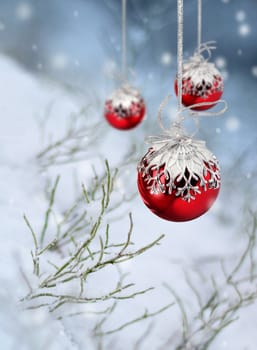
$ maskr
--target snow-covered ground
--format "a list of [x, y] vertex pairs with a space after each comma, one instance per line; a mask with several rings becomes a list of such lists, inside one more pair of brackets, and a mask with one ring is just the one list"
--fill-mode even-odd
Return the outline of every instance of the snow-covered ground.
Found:
[[[36, 230], [42, 225], [43, 217], [47, 202], [44, 191], [48, 179], [53, 180], [57, 174], [61, 174], [61, 181], [56, 200], [56, 208], [62, 210], [74, 195], [73, 183], [75, 171], [79, 183], [86, 181], [91, 175], [89, 162], [93, 162], [101, 169], [101, 161], [92, 158], [71, 165], [57, 166], [43, 171], [34, 157], [47, 142], [46, 134], [50, 131], [55, 139], [64, 132], [70, 113], [78, 111], [87, 101], [42, 78], [33, 76], [7, 57], [1, 56], [0, 61], [1, 78], [0, 82], [1, 138], [0, 161], [1, 206], [0, 261], [0, 309], [0, 328], [1, 350], [18, 349], [81, 349], [92, 350], [97, 349], [96, 340], [92, 338], [91, 331], [95, 318], [88, 314], [58, 321], [44, 309], [22, 312], [23, 306], [18, 300], [29, 291], [22, 275], [24, 271], [34, 286], [30, 252], [34, 244], [22, 217], [25, 212]], [[219, 280], [223, 279], [219, 260], [229, 258], [228, 265], [231, 259], [240, 257], [247, 242], [246, 235], [239, 234], [238, 222], [244, 217], [240, 214], [242, 202], [233, 197], [234, 211], [239, 220], [234, 220], [234, 224], [226, 225], [217, 220], [217, 213], [223, 211], [222, 193], [212, 210], [202, 217], [192, 222], [176, 224], [164, 221], [153, 215], [143, 204], [138, 195], [131, 201], [119, 209], [119, 213], [131, 211], [134, 219], [133, 242], [139, 247], [152, 241], [160, 234], [164, 233], [165, 237], [160, 246], [154, 247], [141, 256], [120, 265], [122, 272], [130, 272], [127, 281], [135, 283], [138, 290], [153, 286], [154, 290], [130, 300], [120, 302], [116, 312], [105, 324], [104, 330], [112, 329], [143, 314], [146, 307], [151, 313], [175, 300], [162, 283], [170, 285], [183, 300], [190, 316], [197, 308], [197, 300], [185, 281], [185, 271], [190, 275], [199, 292], [208, 297], [209, 288], [194, 270], [199, 270], [207, 280], [212, 273]], [[182, 330], [181, 315], [176, 305], [152, 319], [142, 321], [103, 339], [103, 349], [160, 349], [172, 335], [176, 336], [163, 349], [174, 349]], [[213, 350], [255, 350], [257, 342], [256, 325], [256, 304], [238, 312], [240, 319], [231, 325], [221, 333], [209, 348]], [[95, 145], [90, 146], [93, 155], [95, 150], [103, 159], [107, 157], [112, 168], [119, 162], [134, 141], [143, 144], [144, 129], [121, 133], [108, 127], [103, 120], [104, 133]], [[87, 285], [88, 293], [101, 293], [115, 275], [107, 269], [102, 271], [92, 285]], [[129, 172], [119, 179], [119, 190], [128, 193], [136, 191], [136, 169], [134, 164], [129, 168]], [[112, 237], [119, 240], [120, 235], [126, 234], [129, 219], [125, 216], [119, 220], [111, 223]], [[135, 344], [150, 324], [152, 327], [140, 346]], [[45, 121], [45, 113], [48, 105], [54, 101], [54, 105], [49, 118]], [[101, 120], [101, 113], [94, 109], [94, 118]], [[235, 121], [231, 120], [226, 123], [235, 127]], [[42, 126], [47, 131], [44, 136]]]

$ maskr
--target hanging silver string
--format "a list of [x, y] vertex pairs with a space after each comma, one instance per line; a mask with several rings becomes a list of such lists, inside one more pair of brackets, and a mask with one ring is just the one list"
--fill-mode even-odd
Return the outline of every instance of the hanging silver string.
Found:
[[201, 54], [200, 49], [201, 51], [202, 32], [202, 0], [198, 0], [198, 14], [197, 18], [198, 22], [197, 37], [197, 48], [199, 56]]
[[122, 72], [122, 79], [124, 83], [126, 80], [126, 0], [122, 0], [122, 58], [121, 56], [122, 62], [122, 68], [121, 66]]
[[183, 65], [183, 0], [177, 0], [177, 18], [178, 22], [177, 37], [177, 74], [178, 94], [178, 109], [179, 123], [181, 120], [182, 102], [182, 85]]
[[[219, 116], [225, 113], [228, 107], [226, 100], [221, 100], [213, 102], [209, 102], [203, 101], [203, 102], [184, 107], [182, 103], [183, 72], [183, 0], [177, 0], [177, 20], [178, 24], [177, 33], [177, 87], [178, 91], [177, 106], [177, 121], [171, 125], [171, 129], [167, 129], [164, 125], [162, 119], [162, 115], [163, 111], [171, 97], [169, 94], [162, 102], [159, 107], [158, 114], [158, 121], [160, 126], [164, 131], [169, 133], [175, 126], [181, 128], [184, 120], [193, 118], [196, 126], [196, 131], [191, 135], [194, 136], [199, 129], [199, 117], [212, 117]], [[199, 0], [198, 5], [199, 5], [198, 10], [199, 10], [198, 17], [198, 33], [200, 33], [198, 40], [200, 42], [200, 46], [198, 48], [200, 54], [206, 50], [210, 56], [206, 60], [207, 62], [211, 55], [210, 50], [216, 48], [213, 44], [214, 42], [211, 41], [203, 44], [201, 44], [201, 23], [202, 13], [201, 9], [202, 5], [201, 0]], [[223, 104], [223, 108], [221, 110], [213, 112], [199, 111], [193, 111], [192, 109], [196, 107], [214, 106], [219, 104]]]

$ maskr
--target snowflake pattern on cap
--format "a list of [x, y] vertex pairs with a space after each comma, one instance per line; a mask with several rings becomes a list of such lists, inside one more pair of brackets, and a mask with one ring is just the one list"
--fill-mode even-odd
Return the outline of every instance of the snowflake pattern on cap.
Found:
[[224, 86], [222, 76], [213, 63], [207, 61], [200, 55], [193, 55], [188, 61], [183, 64], [182, 90], [182, 94], [187, 94], [204, 98], [206, 98], [212, 94], [219, 91], [223, 92]]
[[171, 194], [174, 190], [177, 197], [182, 197], [182, 199], [189, 202], [195, 200], [195, 196], [208, 189], [218, 189], [220, 186], [220, 171], [218, 162], [215, 156], [207, 149], [204, 141], [192, 139], [191, 137], [184, 135], [178, 136], [170, 135], [170, 137], [162, 136], [152, 138], [153, 144], [141, 161], [138, 166], [138, 171], [142, 174], [152, 193], [166, 193]]
[[138, 116], [141, 112], [144, 107], [144, 101], [140, 94], [138, 90], [127, 85], [123, 85], [121, 88], [117, 89], [105, 103], [105, 113], [114, 113], [120, 118], [127, 118], [131, 116]]

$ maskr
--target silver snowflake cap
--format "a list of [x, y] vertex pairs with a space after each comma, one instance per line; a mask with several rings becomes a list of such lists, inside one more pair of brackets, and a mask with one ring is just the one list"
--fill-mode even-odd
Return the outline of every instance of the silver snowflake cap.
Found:
[[175, 192], [176, 197], [180, 196], [184, 200], [189, 202], [195, 200], [195, 196], [208, 189], [218, 189], [220, 186], [220, 171], [218, 162], [215, 156], [208, 150], [204, 141], [194, 139], [186, 135], [179, 126], [174, 126], [171, 132], [166, 135], [149, 137], [148, 141], [151, 145], [151, 147], [138, 165], [138, 170], [142, 175], [152, 193], [165, 193], [170, 194]]
[[194, 54], [188, 61], [184, 62], [183, 67], [183, 93], [197, 96], [206, 97], [210, 95], [211, 93], [219, 91], [223, 91], [224, 87], [222, 77], [220, 73], [213, 63], [208, 62], [203, 56], [198, 54]]
[[119, 89], [115, 90], [110, 97], [106, 102], [106, 111], [112, 111], [117, 114], [120, 118], [124, 118], [139, 114], [141, 110], [144, 106], [144, 102], [142, 97], [138, 90], [132, 87], [127, 83], [122, 85]]
[[133, 103], [138, 103], [140, 102], [142, 98], [138, 90], [134, 88], [127, 84], [124, 84], [118, 89], [114, 91], [110, 98], [112, 102], [114, 108], [121, 106], [126, 109], [130, 108], [132, 102]]

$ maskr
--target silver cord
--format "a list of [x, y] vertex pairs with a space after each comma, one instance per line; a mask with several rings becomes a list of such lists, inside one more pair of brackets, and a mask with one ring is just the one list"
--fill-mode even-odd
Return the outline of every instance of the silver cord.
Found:
[[177, 45], [177, 68], [178, 72], [177, 73], [178, 93], [178, 114], [179, 116], [182, 109], [182, 85], [183, 65], [183, 0], [178, 0], [177, 3], [177, 16], [178, 20]]
[[126, 0], [122, 0], [122, 68], [122, 79], [124, 83], [126, 80]]
[[198, 22], [198, 27], [197, 32], [198, 30], [197, 37], [197, 44], [198, 52], [199, 56], [201, 53], [201, 49], [202, 33], [202, 0], [198, 0], [198, 14], [197, 18]]

